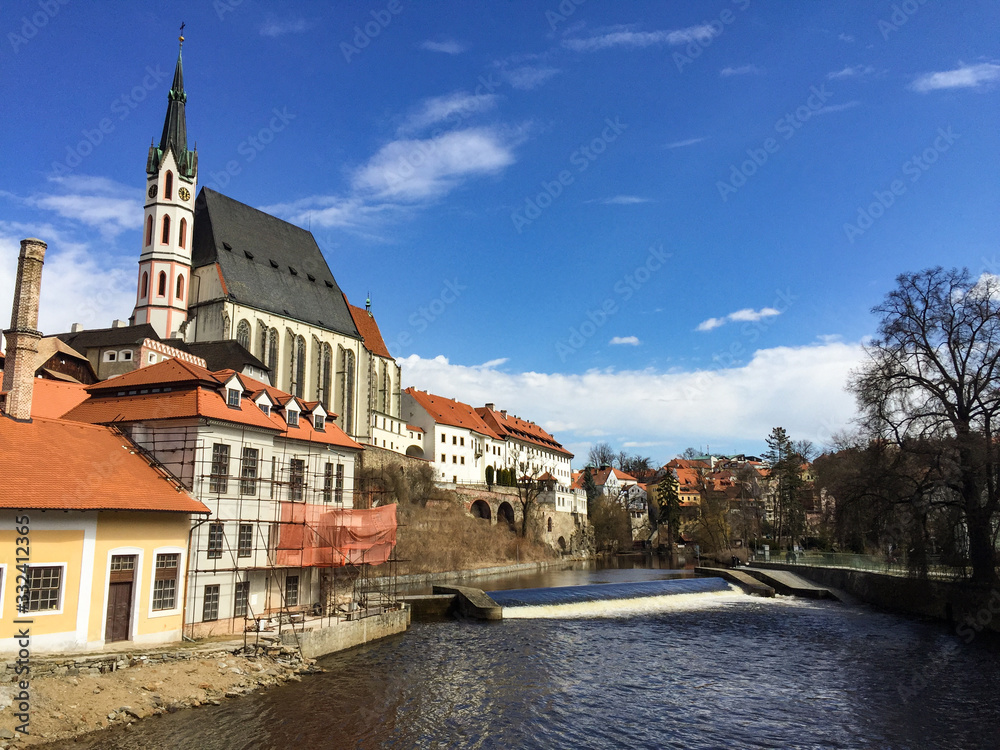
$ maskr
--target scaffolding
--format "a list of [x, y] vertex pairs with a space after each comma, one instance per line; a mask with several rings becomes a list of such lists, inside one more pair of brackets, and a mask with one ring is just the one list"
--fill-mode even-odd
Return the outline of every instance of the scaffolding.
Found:
[[238, 425], [219, 425], [206, 437], [204, 419], [186, 424], [144, 423], [122, 428], [148, 462], [204, 502], [212, 511], [211, 517], [194, 521], [189, 536], [186, 573], [178, 593], [185, 605], [184, 637], [226, 634], [241, 635], [245, 646], [259, 646], [262, 639], [298, 646], [301, 632], [376, 615], [398, 608], [395, 501], [377, 480], [359, 491], [353, 479], [362, 458], [324, 443], [277, 439], [271, 432]]

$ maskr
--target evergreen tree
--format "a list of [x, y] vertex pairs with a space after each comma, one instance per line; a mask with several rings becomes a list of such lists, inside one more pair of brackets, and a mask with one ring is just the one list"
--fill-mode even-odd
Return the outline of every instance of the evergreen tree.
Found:
[[672, 471], [668, 471], [663, 480], [657, 485], [655, 498], [657, 509], [657, 524], [666, 527], [668, 542], [672, 551], [679, 530], [680, 514], [680, 504], [678, 482], [676, 477]]
[[487, 465], [485, 471], [485, 475], [486, 483], [489, 489], [491, 489], [494, 483], [495, 473], [494, 467], [491, 465]]

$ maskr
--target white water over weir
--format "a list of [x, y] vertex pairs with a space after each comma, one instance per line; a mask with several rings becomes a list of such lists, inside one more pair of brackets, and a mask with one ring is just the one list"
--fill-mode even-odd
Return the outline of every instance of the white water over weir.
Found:
[[739, 589], [720, 578], [696, 578], [544, 588], [490, 591], [486, 593], [497, 603], [502, 606], [504, 619], [584, 618], [617, 617], [645, 613], [695, 610], [718, 607], [737, 601], [745, 601], [748, 596]]

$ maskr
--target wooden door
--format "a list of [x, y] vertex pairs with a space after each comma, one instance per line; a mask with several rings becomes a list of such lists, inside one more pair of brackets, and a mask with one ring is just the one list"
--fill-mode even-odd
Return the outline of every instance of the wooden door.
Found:
[[131, 615], [132, 591], [132, 581], [125, 582], [112, 582], [109, 586], [109, 592], [105, 640], [109, 642], [129, 639], [129, 630]]
[[111, 563], [105, 633], [105, 642], [128, 640], [130, 636], [130, 628], [133, 592], [133, 584], [137, 559], [136, 555], [112, 555]]

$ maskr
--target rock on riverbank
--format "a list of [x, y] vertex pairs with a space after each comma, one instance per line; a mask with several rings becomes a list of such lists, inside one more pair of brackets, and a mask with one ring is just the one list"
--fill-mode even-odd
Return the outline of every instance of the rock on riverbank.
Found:
[[66, 739], [117, 725], [129, 724], [156, 715], [206, 705], [217, 705], [223, 701], [263, 688], [302, 678], [300, 674], [319, 671], [310, 661], [299, 658], [297, 649], [287, 646], [274, 646], [235, 654], [224, 651], [202, 656], [150, 663], [139, 658], [128, 668], [105, 673], [56, 674], [32, 679], [30, 683], [31, 707], [30, 736], [15, 732], [14, 708], [9, 704], [15, 687], [9, 684], [0, 686], [0, 750]]

